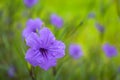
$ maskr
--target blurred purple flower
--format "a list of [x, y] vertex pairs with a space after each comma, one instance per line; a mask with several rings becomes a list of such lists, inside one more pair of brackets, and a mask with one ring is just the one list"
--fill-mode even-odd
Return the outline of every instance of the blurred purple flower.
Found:
[[17, 29], [21, 29], [22, 28], [22, 24], [20, 23], [17, 24]]
[[95, 18], [95, 14], [96, 13], [92, 12], [88, 14], [88, 18]]
[[120, 73], [120, 66], [118, 66], [117, 72]]
[[96, 22], [96, 27], [99, 32], [103, 33], [104, 31], [104, 27], [101, 25], [97, 23]]
[[54, 36], [51, 31], [47, 28], [44, 28], [40, 30], [39, 33], [40, 34], [35, 33], [31, 33], [29, 36], [28, 38], [27, 36], [26, 42], [27, 46], [29, 46], [30, 47], [26, 54], [25, 58], [28, 62], [34, 66], [39, 66], [45, 70], [47, 70], [52, 67], [56, 65], [56, 62], [58, 58], [62, 58], [65, 54], [65, 46], [63, 42], [56, 40]]
[[29, 19], [26, 24], [26, 28], [23, 30], [22, 34], [23, 38], [24, 38], [28, 37], [31, 32], [35, 32], [40, 29], [43, 24], [43, 22], [39, 19], [38, 18], [34, 20], [33, 19]]
[[28, 7], [31, 7], [35, 5], [38, 1], [39, 0], [24, 0], [24, 4]]
[[117, 51], [115, 47], [110, 45], [111, 44], [105, 43], [107, 44], [104, 44], [102, 48], [105, 53], [107, 57], [112, 57], [117, 55]]
[[10, 66], [8, 70], [8, 72], [7, 72], [9, 77], [14, 77], [15, 75], [15, 68], [12, 66]]
[[62, 18], [56, 15], [57, 14], [52, 14], [51, 17], [51, 23], [58, 28], [61, 28], [63, 26], [63, 22]]
[[75, 59], [81, 58], [80, 57], [84, 54], [83, 53], [80, 46], [75, 44], [71, 44], [69, 48], [69, 52], [71, 56]]

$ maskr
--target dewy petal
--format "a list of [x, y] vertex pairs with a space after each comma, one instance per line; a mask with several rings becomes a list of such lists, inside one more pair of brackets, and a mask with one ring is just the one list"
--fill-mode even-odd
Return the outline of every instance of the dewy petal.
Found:
[[36, 66], [40, 63], [36, 61], [38, 60], [36, 59], [41, 58], [41, 56], [38, 51], [35, 52], [34, 50], [30, 48], [27, 52], [25, 56], [25, 58], [31, 65]]
[[45, 62], [38, 65], [45, 70], [47, 70], [52, 67], [55, 66], [56, 66], [56, 59], [50, 59], [52, 60], [48, 60]]
[[55, 41], [55, 38], [51, 31], [47, 28], [44, 28], [39, 31], [41, 42], [42, 40], [43, 47], [47, 47], [48, 46]]
[[40, 41], [38, 40], [40, 40], [38, 35], [37, 34], [32, 32], [26, 39], [26, 42], [27, 46], [31, 47], [32, 48], [38, 49], [40, 45]]
[[65, 46], [63, 42], [59, 41], [56, 40], [55, 42], [50, 44], [48, 48], [48, 53], [54, 57], [55, 58], [62, 58], [65, 54]]

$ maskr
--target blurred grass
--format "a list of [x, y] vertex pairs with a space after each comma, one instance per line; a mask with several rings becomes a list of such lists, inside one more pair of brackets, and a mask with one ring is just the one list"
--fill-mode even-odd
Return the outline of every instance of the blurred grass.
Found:
[[[24, 29], [26, 22], [29, 18], [40, 18], [44, 22], [46, 26], [52, 30], [58, 40], [62, 40], [66, 45], [66, 56], [58, 61], [58, 65], [56, 67], [58, 72], [57, 72], [56, 76], [52, 76], [52, 69], [45, 71], [38, 67], [35, 68], [35, 72], [37, 80], [70, 80], [103, 80], [119, 80], [120, 78], [120, 74], [119, 70], [120, 66], [120, 55], [110, 59], [106, 57], [101, 48], [101, 47], [104, 43], [108, 42], [116, 46], [119, 54], [120, 50], [120, 36], [119, 38], [120, 32], [120, 0], [66, 0], [39, 0], [39, 1], [36, 5], [31, 8], [28, 8], [24, 5], [23, 0], [14, 0], [13, 2], [9, 0], [1, 0], [0, 3], [0, 80], [7, 80], [11, 79], [16, 80], [31, 80], [31, 76], [29, 75], [29, 71], [27, 63], [24, 58], [25, 53], [27, 49], [27, 48], [23, 39], [22, 38], [21, 34], [23, 29]], [[70, 43], [77, 43], [81, 45], [84, 53], [84, 56], [78, 60], [74, 60], [69, 56], [68, 52], [68, 48]], [[60, 29], [56, 29], [55, 27], [51, 25], [50, 20], [50, 14], [55, 13], [62, 17], [64, 21], [64, 26]], [[16, 75], [12, 78], [9, 77], [7, 73], [8, 69], [12, 64], [16, 69], [15, 73]], [[101, 33], [97, 30], [95, 26], [96, 22], [101, 24], [105, 27], [105, 32], [101, 38]], [[95, 15], [96, 16], [93, 18], [88, 18], [88, 16], [92, 11]]]

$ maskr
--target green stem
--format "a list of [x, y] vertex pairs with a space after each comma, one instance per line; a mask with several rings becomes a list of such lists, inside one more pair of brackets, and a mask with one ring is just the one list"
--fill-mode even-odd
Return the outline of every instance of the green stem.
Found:
[[32, 80], [36, 80], [34, 73], [34, 67], [31, 66], [31, 68], [29, 72], [30, 72], [30, 77], [31, 75]]
[[53, 72], [53, 76], [56, 76], [56, 69], [57, 68], [53, 67], [53, 71], [51, 72]]

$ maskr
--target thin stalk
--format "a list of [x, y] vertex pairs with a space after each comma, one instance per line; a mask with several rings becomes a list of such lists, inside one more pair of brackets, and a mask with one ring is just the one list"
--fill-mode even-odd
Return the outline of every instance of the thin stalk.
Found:
[[56, 69], [57, 68], [53, 67], [52, 72], [53, 72], [53, 76], [56, 76]]
[[29, 72], [30, 76], [31, 76], [32, 80], [36, 80], [34, 73], [34, 67], [31, 66], [31, 68]]

